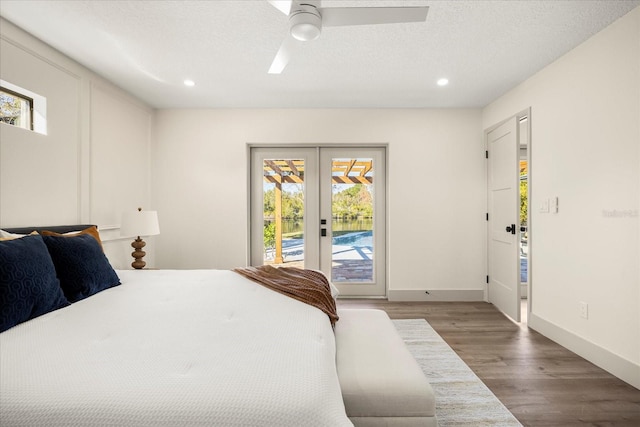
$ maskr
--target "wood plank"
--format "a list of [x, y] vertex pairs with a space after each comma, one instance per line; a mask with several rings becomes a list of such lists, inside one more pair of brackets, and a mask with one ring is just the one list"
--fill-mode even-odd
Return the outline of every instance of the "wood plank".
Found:
[[264, 160], [264, 170], [266, 171], [269, 169], [273, 170], [276, 174], [282, 176], [283, 172], [279, 165], [275, 161], [271, 160]]
[[297, 167], [294, 161], [290, 160], [287, 160], [286, 163], [293, 174], [299, 177], [300, 175], [300, 168]]
[[332, 182], [338, 184], [344, 184], [342, 183], [351, 184], [366, 184], [368, 185], [373, 183], [373, 177], [357, 176], [332, 176]]

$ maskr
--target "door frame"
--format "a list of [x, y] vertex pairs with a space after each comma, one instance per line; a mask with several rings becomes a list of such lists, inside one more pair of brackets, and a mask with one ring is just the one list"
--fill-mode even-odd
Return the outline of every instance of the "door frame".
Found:
[[[390, 270], [389, 266], [390, 254], [390, 247], [389, 243], [390, 229], [389, 191], [390, 186], [389, 183], [390, 148], [387, 142], [347, 143], [300, 143], [246, 142], [246, 149], [247, 180], [246, 189], [247, 199], [246, 212], [247, 218], [246, 241], [246, 265], [251, 265], [252, 255], [252, 205], [251, 194], [253, 174], [252, 173], [252, 150], [257, 148], [280, 149], [317, 149], [319, 154], [320, 149], [325, 148], [330, 149], [334, 148], [359, 149], [383, 149], [383, 154], [385, 161], [384, 175], [385, 181], [383, 192], [385, 198], [384, 215], [384, 236], [385, 246], [384, 250], [385, 264], [384, 279], [385, 283], [384, 290], [384, 295], [378, 296], [374, 296], [340, 295], [339, 298], [383, 299], [387, 298], [390, 285]], [[320, 156], [318, 156], [318, 168], [319, 166]]]
[[[518, 125], [519, 125], [522, 119], [527, 118], [527, 131], [528, 135], [527, 148], [528, 179], [527, 190], [528, 209], [527, 210], [527, 222], [528, 232], [527, 249], [528, 253], [527, 260], [528, 275], [527, 298], [527, 319], [529, 319], [533, 306], [532, 290], [533, 284], [533, 234], [533, 226], [532, 215], [533, 207], [532, 203], [533, 175], [532, 152], [533, 141], [532, 128], [532, 108], [528, 107], [509, 117], [504, 119], [484, 130], [483, 135], [483, 143], [486, 150], [488, 150], [488, 137], [489, 133], [508, 121], [515, 117]], [[486, 271], [487, 277], [489, 270], [489, 232], [488, 227], [485, 227], [485, 241]], [[489, 197], [488, 162], [485, 162], [485, 168], [487, 199], [487, 212], [489, 212]], [[484, 288], [484, 298], [485, 302], [489, 302], [488, 295], [488, 282]], [[520, 127], [516, 126], [518, 134], [517, 140], [520, 146]]]

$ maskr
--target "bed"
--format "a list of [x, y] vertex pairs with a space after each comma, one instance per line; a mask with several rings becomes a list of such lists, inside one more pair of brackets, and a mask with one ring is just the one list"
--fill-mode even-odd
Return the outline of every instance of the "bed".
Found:
[[[113, 270], [119, 281], [100, 289], [63, 291], [67, 303], [10, 327], [0, 334], [0, 424], [4, 426], [92, 426], [97, 425], [148, 426], [349, 426], [336, 369], [336, 350], [334, 332], [326, 314], [316, 308], [266, 288], [232, 271], [216, 270], [173, 271], [169, 270]], [[0, 261], [4, 270], [8, 270], [12, 247], [38, 245], [43, 237], [36, 235], [0, 242]], [[93, 239], [85, 234], [50, 237], [61, 245], [71, 245], [72, 238], [92, 246], [92, 252], [82, 251], [78, 259], [97, 253]], [[45, 227], [53, 232], [73, 232], [86, 226], [72, 226], [67, 228]], [[4, 230], [29, 234], [33, 228]], [[50, 299], [60, 298], [59, 292]]]

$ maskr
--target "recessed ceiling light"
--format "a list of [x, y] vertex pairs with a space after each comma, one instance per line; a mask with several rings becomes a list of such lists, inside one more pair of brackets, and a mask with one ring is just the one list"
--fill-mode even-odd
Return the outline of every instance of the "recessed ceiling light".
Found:
[[448, 79], [444, 78], [440, 78], [437, 82], [438, 85], [440, 86], [444, 86], [448, 85], [449, 81]]
[[191, 87], [195, 86], [195, 82], [193, 80], [187, 79], [185, 80], [184, 81], [184, 85], [190, 87]]

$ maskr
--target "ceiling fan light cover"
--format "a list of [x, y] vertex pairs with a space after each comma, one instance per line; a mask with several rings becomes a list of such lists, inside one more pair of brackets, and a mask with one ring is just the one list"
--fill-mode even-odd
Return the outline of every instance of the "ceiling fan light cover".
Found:
[[321, 18], [313, 13], [301, 12], [290, 17], [290, 33], [293, 38], [302, 41], [309, 41], [317, 39], [320, 35], [321, 31]]

